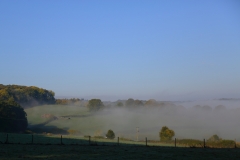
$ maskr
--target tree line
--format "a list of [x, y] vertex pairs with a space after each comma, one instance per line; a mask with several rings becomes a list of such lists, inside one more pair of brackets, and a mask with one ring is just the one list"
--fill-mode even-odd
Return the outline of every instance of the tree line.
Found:
[[31, 107], [38, 105], [49, 104], [55, 104], [55, 97], [54, 99], [55, 94], [53, 91], [40, 88], [33, 86], [27, 87], [29, 86], [13, 85], [4, 85], [0, 84], [0, 132], [24, 132], [26, 129], [28, 125], [27, 116], [26, 111], [25, 113], [24, 108]]
[[4, 85], [0, 84], [0, 101], [6, 101], [4, 102], [10, 101], [14, 101], [21, 105], [23, 108], [32, 107], [37, 105], [50, 104], [55, 104], [55, 97], [54, 99], [55, 94], [53, 91], [40, 88], [34, 86], [30, 86], [12, 85]]

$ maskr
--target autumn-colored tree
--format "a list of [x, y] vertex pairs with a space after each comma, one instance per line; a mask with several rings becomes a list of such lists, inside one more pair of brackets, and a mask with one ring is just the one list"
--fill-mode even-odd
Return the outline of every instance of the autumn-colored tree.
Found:
[[40, 88], [34, 86], [30, 86], [10, 85], [4, 85], [0, 84], [0, 101], [14, 101], [21, 105], [23, 108], [30, 107], [38, 105], [47, 104], [54, 104], [55, 102], [55, 97], [54, 99], [55, 94], [53, 91]]
[[160, 132], [159, 133], [160, 141], [165, 141], [172, 140], [172, 137], [175, 136], [175, 132], [174, 131], [169, 129], [167, 126], [163, 126]]
[[159, 105], [158, 104], [156, 100], [154, 99], [148, 99], [150, 100], [146, 101], [145, 106], [150, 107], [150, 106], [153, 107], [151, 106], [155, 107]]

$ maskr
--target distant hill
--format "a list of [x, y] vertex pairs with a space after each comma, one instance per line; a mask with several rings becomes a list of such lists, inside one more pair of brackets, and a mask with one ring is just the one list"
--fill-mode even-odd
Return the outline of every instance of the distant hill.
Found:
[[217, 100], [227, 100], [230, 101], [228, 100], [235, 101], [239, 101], [240, 99], [240, 98], [221, 98]]

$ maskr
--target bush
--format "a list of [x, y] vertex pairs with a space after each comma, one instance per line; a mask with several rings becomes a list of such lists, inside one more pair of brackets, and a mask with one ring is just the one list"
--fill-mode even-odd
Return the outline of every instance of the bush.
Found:
[[69, 133], [67, 134], [74, 135], [79, 135], [81, 133], [79, 131], [71, 129], [70, 128], [67, 132]]
[[218, 140], [220, 141], [217, 141], [213, 142], [215, 141], [209, 142], [208, 142], [205, 144], [209, 147], [216, 148], [234, 148], [235, 146], [235, 141], [231, 140]]
[[210, 137], [207, 141], [208, 142], [216, 142], [221, 140], [218, 135], [214, 135]]
[[115, 134], [112, 130], [108, 130], [107, 134], [106, 135], [107, 138], [110, 139], [114, 139], [115, 138]]
[[159, 133], [160, 141], [167, 141], [172, 140], [172, 137], [175, 136], [175, 132], [172, 130], [170, 130], [167, 126], [163, 126], [165, 127], [162, 127], [161, 131]]

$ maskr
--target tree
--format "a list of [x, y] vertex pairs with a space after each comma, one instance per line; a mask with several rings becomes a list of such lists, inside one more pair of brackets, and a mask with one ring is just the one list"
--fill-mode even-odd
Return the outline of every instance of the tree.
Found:
[[215, 134], [216, 135], [211, 136], [207, 141], [209, 142], [213, 142], [220, 141], [222, 139], [220, 138], [219, 137], [219, 136]]
[[154, 99], [148, 99], [150, 100], [146, 101], [145, 106], [151, 106], [156, 107], [158, 104], [156, 100]]
[[134, 99], [130, 98], [125, 102], [125, 106], [129, 107], [134, 105], [134, 101], [135, 103]]
[[123, 103], [122, 102], [118, 102], [117, 105], [118, 107], [122, 107], [123, 105]]
[[1, 102], [0, 103], [0, 132], [23, 132], [26, 130], [28, 123], [27, 119], [27, 115], [23, 108], [20, 105], [13, 101], [3, 101]]
[[23, 108], [30, 107], [38, 105], [47, 104], [54, 104], [55, 102], [55, 97], [54, 99], [55, 94], [53, 91], [40, 88], [33, 86], [27, 87], [29, 86], [11, 85], [0, 85], [0, 101], [5, 101], [12, 100], [12, 99], [23, 107]]
[[142, 101], [140, 100], [135, 100], [134, 102], [135, 106], [143, 106], [144, 105]]
[[104, 105], [100, 99], [93, 99], [89, 100], [89, 101], [87, 106], [89, 110], [90, 111], [99, 111], [102, 107], [103, 109]]
[[214, 110], [218, 111], [223, 110], [227, 109], [226, 108], [226, 107], [222, 105], [219, 105], [215, 107]]
[[108, 130], [107, 134], [106, 135], [107, 138], [110, 139], [114, 139], [115, 138], [115, 134], [112, 130]]
[[167, 126], [163, 126], [160, 132], [159, 133], [160, 141], [165, 141], [172, 140], [172, 137], [175, 136], [175, 132], [174, 131], [169, 129]]
[[131, 98], [130, 98], [125, 102], [125, 106], [130, 107], [134, 107], [143, 106], [144, 105], [142, 101], [140, 100], [135, 100]]

